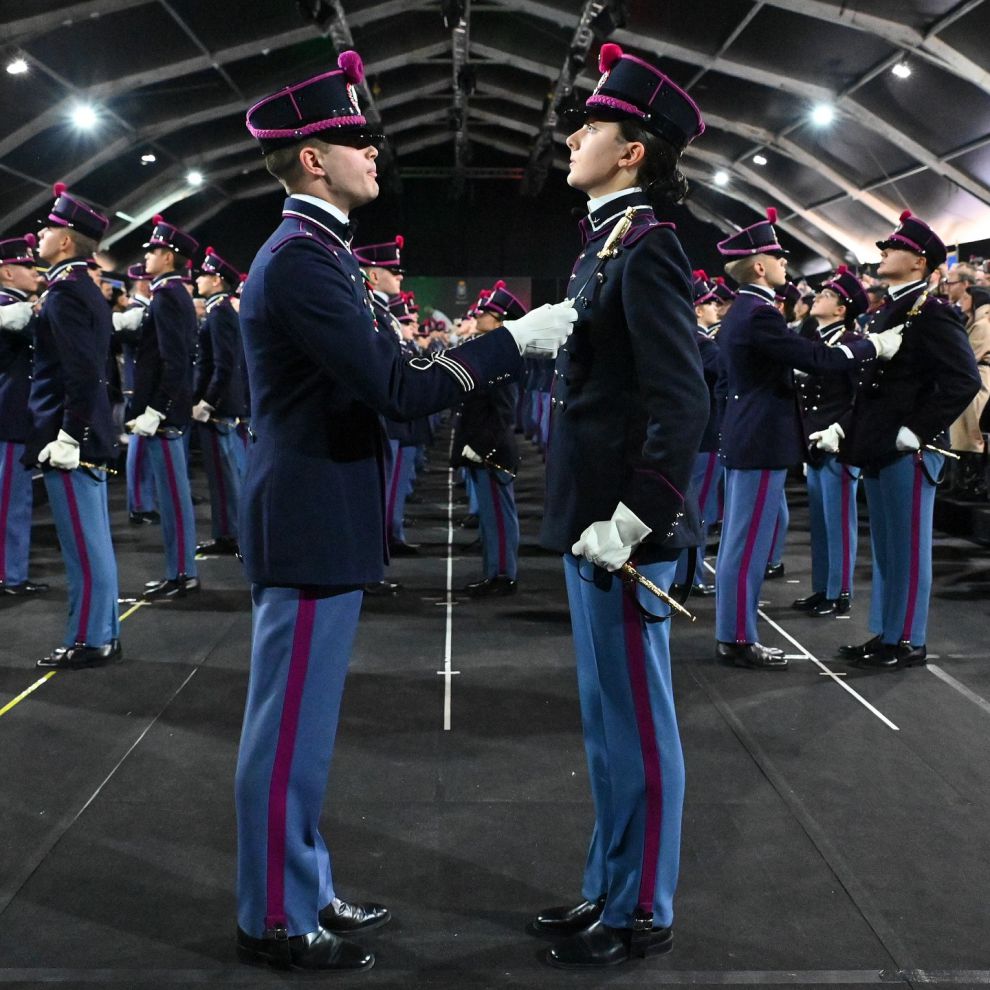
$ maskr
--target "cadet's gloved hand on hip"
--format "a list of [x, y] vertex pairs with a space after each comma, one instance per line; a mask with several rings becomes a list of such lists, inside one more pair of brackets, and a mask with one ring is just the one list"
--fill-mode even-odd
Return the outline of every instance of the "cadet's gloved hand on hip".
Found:
[[517, 320], [506, 320], [503, 325], [513, 337], [522, 356], [545, 356], [554, 357], [572, 331], [573, 325], [578, 320], [578, 314], [571, 299], [555, 304], [546, 304], [529, 312]]
[[839, 441], [845, 437], [844, 432], [839, 424], [833, 423], [824, 430], [813, 432], [809, 435], [809, 440], [814, 442], [815, 446], [819, 449], [829, 453], [837, 453], [839, 448]]
[[65, 470], [73, 470], [79, 467], [80, 455], [79, 443], [71, 435], [60, 429], [56, 440], [47, 444], [40, 452], [38, 456], [39, 465], [48, 461], [53, 467]]
[[463, 458], [470, 461], [479, 464], [484, 464], [484, 459], [473, 450], [469, 445], [465, 445], [463, 448], [461, 453]]
[[899, 430], [895, 442], [896, 449], [902, 451], [916, 451], [920, 449], [921, 445], [920, 439], [915, 433], [903, 425]]
[[143, 413], [126, 424], [133, 434], [147, 437], [154, 436], [157, 431], [160, 424], [165, 418], [163, 414], [148, 406]]
[[609, 571], [616, 571], [627, 562], [633, 551], [652, 530], [620, 501], [610, 520], [593, 523], [585, 529], [578, 541], [573, 544], [571, 552]]
[[209, 421], [211, 415], [214, 411], [214, 407], [210, 406], [205, 400], [201, 400], [192, 408], [192, 417], [195, 421], [205, 423]]

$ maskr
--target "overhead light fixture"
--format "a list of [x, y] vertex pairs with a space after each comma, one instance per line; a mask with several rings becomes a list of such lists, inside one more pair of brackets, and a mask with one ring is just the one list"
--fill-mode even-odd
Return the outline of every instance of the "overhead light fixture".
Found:
[[752, 162], [757, 165], [762, 166], [766, 165], [768, 160], [761, 154], [757, 154], [752, 157]]
[[912, 71], [910, 66], [905, 62], [900, 62], [893, 65], [891, 70], [894, 75], [901, 79], [905, 79], [909, 77]]
[[134, 222], [134, 217], [128, 214], [121, 211], [116, 211], [115, 215], [119, 218], [129, 223]]
[[822, 103], [815, 106], [811, 114], [811, 122], [817, 126], [828, 126], [834, 121], [835, 115], [835, 110], [833, 106], [829, 104]]
[[153, 164], [157, 162], [157, 156], [153, 153], [148, 152], [142, 155], [140, 159], [142, 165], [148, 165]]
[[94, 106], [87, 104], [78, 104], [73, 109], [71, 113], [71, 118], [74, 125], [79, 129], [88, 130], [94, 128], [98, 120], [98, 116]]
[[192, 170], [187, 173], [186, 178], [187, 183], [191, 186], [198, 186], [202, 184], [203, 180], [203, 176], [201, 172], [197, 170]]
[[719, 170], [713, 175], [713, 180], [717, 186], [724, 187], [729, 183], [729, 176], [727, 172], [723, 170]]
[[29, 69], [28, 62], [22, 57], [16, 57], [6, 66], [6, 71], [12, 75], [18, 75], [27, 73]]

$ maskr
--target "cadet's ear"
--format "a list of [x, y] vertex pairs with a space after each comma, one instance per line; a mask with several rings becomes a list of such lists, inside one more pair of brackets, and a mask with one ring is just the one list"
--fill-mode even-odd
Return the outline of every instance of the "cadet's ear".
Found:
[[645, 147], [641, 142], [635, 141], [633, 142], [628, 142], [626, 150], [619, 160], [618, 165], [625, 167], [638, 167], [642, 165], [645, 158]]

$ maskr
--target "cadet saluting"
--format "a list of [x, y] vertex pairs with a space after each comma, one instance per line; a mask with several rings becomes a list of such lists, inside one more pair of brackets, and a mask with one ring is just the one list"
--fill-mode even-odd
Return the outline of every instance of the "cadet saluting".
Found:
[[522, 369], [522, 352], [541, 343], [553, 350], [566, 338], [575, 315], [570, 304], [542, 308], [464, 347], [407, 362], [396, 347], [391, 328], [377, 327], [359, 264], [350, 251], [349, 210], [377, 198], [375, 135], [368, 134], [355, 87], [364, 77], [358, 53], [342, 52], [336, 68], [276, 92], [248, 110], [247, 128], [260, 142], [268, 168], [288, 192], [281, 223], [255, 257], [243, 292], [240, 314], [252, 399], [254, 442], [249, 450], [241, 513], [240, 537], [254, 605], [251, 671], [236, 778], [238, 834], [238, 949], [244, 961], [306, 970], [359, 969], [373, 965], [374, 955], [338, 935], [383, 924], [390, 918], [385, 906], [348, 904], [337, 897], [319, 822], [346, 671], [365, 584], [382, 580], [386, 555], [384, 471], [386, 442], [379, 415], [411, 420], [448, 406], [469, 391], [507, 381]]

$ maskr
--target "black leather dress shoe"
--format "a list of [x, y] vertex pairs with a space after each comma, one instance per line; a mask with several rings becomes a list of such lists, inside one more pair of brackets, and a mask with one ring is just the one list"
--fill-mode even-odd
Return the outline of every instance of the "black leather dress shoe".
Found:
[[711, 597], [715, 595], [716, 591], [715, 585], [711, 584], [692, 584], [691, 595], [699, 597]]
[[605, 906], [605, 896], [593, 901], [584, 901], [574, 906], [557, 906], [542, 910], [527, 925], [528, 932], [539, 937], [564, 937], [576, 934], [599, 920]]
[[769, 580], [782, 578], [785, 573], [785, 566], [783, 562], [776, 564], [768, 564], [766, 568], [764, 576], [765, 580]]
[[410, 544], [402, 541], [392, 541], [389, 545], [389, 553], [391, 557], [412, 556], [418, 555], [419, 551], [419, 545]]
[[847, 614], [851, 609], [851, 596], [849, 592], [842, 592], [836, 600], [836, 614]]
[[551, 966], [564, 969], [588, 969], [615, 966], [633, 959], [670, 952], [673, 942], [671, 928], [654, 928], [644, 932], [613, 928], [604, 924], [599, 920], [585, 929], [561, 941], [545, 952], [544, 959]]
[[864, 669], [893, 670], [926, 665], [927, 661], [926, 645], [914, 646], [909, 642], [903, 641], [897, 644], [880, 644], [877, 649], [861, 657], [851, 661], [857, 667]]
[[716, 659], [735, 666], [755, 669], [778, 670], [788, 669], [788, 661], [781, 650], [774, 648], [769, 648], [757, 643], [729, 643], [717, 642]]
[[80, 644], [70, 647], [59, 647], [47, 656], [37, 661], [37, 668], [64, 670], [102, 666], [119, 661], [122, 657], [122, 649], [119, 639], [113, 639], [109, 643], [98, 646], [89, 646]]
[[236, 556], [239, 552], [238, 541], [232, 537], [219, 537], [196, 545], [196, 554], [213, 555], [227, 555]]
[[365, 584], [363, 588], [365, 594], [373, 596], [390, 596], [395, 594], [402, 588], [401, 584], [386, 580]]
[[462, 528], [469, 529], [479, 529], [479, 523], [477, 515], [473, 514], [467, 514], [458, 525]]
[[368, 931], [381, 927], [390, 921], [391, 915], [387, 907], [378, 903], [352, 904], [336, 898], [318, 913], [321, 927], [335, 934], [349, 934], [361, 931]]
[[824, 598], [814, 606], [808, 610], [809, 614], [816, 616], [839, 615], [848, 613], [851, 607], [850, 597], [847, 592], [834, 599]]
[[198, 592], [200, 588], [200, 583], [197, 577], [190, 577], [181, 573], [175, 578], [162, 581], [145, 590], [142, 597], [147, 601], [162, 600], [172, 600], [184, 597], [188, 594]]
[[876, 652], [882, 644], [881, 638], [878, 634], [863, 644], [855, 645], [848, 644], [839, 646], [837, 651], [837, 655], [845, 659], [853, 660], [861, 658], [870, 653]]
[[796, 610], [801, 611], [809, 611], [827, 598], [825, 592], [815, 592], [810, 595], [794, 600], [791, 607]]
[[517, 590], [517, 581], [505, 575], [496, 575], [496, 576], [468, 584], [464, 589], [464, 593], [473, 598], [479, 598], [514, 595]]
[[154, 511], [146, 512], [129, 512], [129, 523], [133, 525], [149, 525], [160, 524], [160, 516], [158, 512]]
[[0, 582], [0, 593], [21, 597], [45, 592], [49, 590], [49, 585], [45, 583], [37, 583], [26, 580], [17, 584], [9, 584]]
[[287, 937], [285, 929], [268, 930], [261, 939], [249, 936], [238, 927], [237, 932], [237, 953], [241, 961], [256, 965], [267, 965], [278, 969], [314, 971], [333, 970], [366, 970], [374, 966], [374, 955], [363, 948], [323, 928], [304, 935]]

